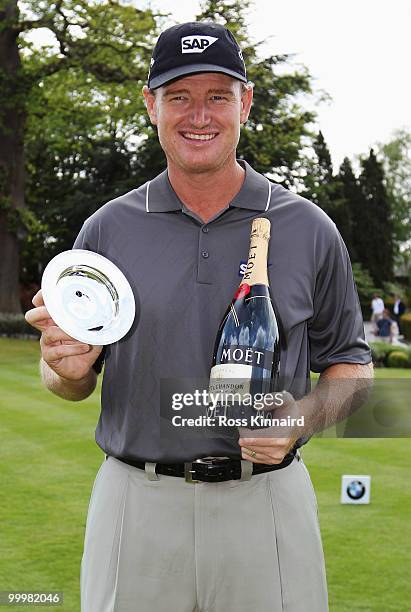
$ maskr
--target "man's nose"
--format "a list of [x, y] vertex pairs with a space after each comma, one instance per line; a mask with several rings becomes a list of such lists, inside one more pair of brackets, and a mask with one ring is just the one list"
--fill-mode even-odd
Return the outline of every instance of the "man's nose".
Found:
[[210, 124], [210, 113], [206, 103], [203, 101], [193, 101], [190, 111], [190, 119], [193, 126], [199, 129], [206, 126]]

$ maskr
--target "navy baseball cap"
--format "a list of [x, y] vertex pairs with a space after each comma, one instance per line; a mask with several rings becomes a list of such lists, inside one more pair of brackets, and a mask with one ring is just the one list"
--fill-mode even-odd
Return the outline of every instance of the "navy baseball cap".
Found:
[[203, 72], [217, 72], [226, 74], [247, 83], [246, 70], [241, 50], [236, 40], [230, 31], [221, 25], [208, 22], [189, 22], [171, 27], [161, 33], [154, 48], [148, 80], [148, 86], [153, 90], [175, 79], [192, 74]]

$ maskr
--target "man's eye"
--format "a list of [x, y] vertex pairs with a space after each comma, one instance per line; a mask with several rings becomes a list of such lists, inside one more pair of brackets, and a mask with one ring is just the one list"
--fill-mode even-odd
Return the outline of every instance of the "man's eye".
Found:
[[228, 99], [224, 96], [220, 95], [214, 95], [210, 97], [212, 98], [211, 99], [215, 101], [224, 101]]
[[180, 96], [174, 96], [169, 99], [172, 101], [182, 101], [186, 99], [184, 95], [183, 97], [182, 95]]

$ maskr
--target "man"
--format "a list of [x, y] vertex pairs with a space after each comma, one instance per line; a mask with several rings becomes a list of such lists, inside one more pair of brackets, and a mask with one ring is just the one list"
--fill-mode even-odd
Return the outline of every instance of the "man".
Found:
[[393, 339], [393, 323], [389, 309], [384, 309], [382, 318], [379, 319], [376, 324], [377, 326], [377, 334], [376, 334], [381, 341], [389, 343], [392, 343]]
[[397, 322], [399, 334], [401, 334], [401, 329], [400, 320], [405, 311], [405, 305], [401, 298], [398, 294], [395, 294], [394, 297], [393, 314], [396, 322]]
[[[135, 324], [125, 339], [101, 351], [70, 339], [52, 323], [39, 294], [26, 318], [42, 331], [42, 369], [45, 385], [58, 395], [72, 400], [86, 398], [96, 386], [96, 372], [105, 358], [101, 414], [95, 438], [107, 456], [95, 480], [89, 508], [81, 576], [82, 612], [247, 612], [251, 609], [260, 612], [323, 612], [328, 609], [324, 562], [318, 524], [316, 499], [309, 476], [298, 449], [314, 431], [337, 420], [342, 404], [347, 405], [354, 380], [371, 378], [370, 353], [363, 337], [362, 320], [347, 253], [333, 222], [315, 205], [272, 183], [235, 157], [241, 125], [247, 121], [253, 98], [240, 49], [232, 35], [222, 26], [205, 23], [188, 23], [165, 30], [155, 46], [148, 83], [143, 92], [149, 114], [167, 158], [167, 170], [148, 183], [106, 205], [86, 221], [74, 246], [100, 252], [119, 266], [129, 279], [137, 300], [138, 314]], [[317, 390], [296, 403], [288, 396], [288, 408], [307, 416], [307, 429], [286, 435], [247, 438], [211, 437], [203, 430], [196, 436], [163, 435], [160, 425], [163, 380], [195, 386], [194, 379], [208, 379], [217, 327], [240, 279], [240, 270], [248, 252], [251, 221], [260, 215], [271, 219], [270, 282], [287, 339], [287, 349], [282, 355], [282, 375], [294, 397], [303, 397], [309, 390], [309, 368], [322, 373]], [[330, 393], [330, 384], [338, 379], [351, 381], [349, 394]], [[198, 463], [204, 456], [217, 458]]]
[[372, 310], [371, 318], [371, 322], [375, 324], [376, 324], [378, 320], [382, 318], [384, 309], [385, 307], [383, 299], [376, 293], [375, 293], [371, 302], [371, 312]]

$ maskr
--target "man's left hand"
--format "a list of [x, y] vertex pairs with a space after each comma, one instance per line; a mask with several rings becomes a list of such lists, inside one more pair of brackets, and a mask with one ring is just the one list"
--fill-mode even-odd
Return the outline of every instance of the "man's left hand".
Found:
[[[293, 447], [298, 438], [277, 438], [261, 437], [257, 438], [247, 437], [243, 437], [238, 440], [241, 448], [242, 458], [250, 461], [254, 463], [271, 464], [276, 464], [281, 463], [284, 458]], [[243, 431], [243, 435], [247, 435], [244, 429]], [[247, 430], [252, 434], [252, 430]]]
[[[254, 463], [269, 464], [279, 464], [294, 446], [296, 441], [303, 435], [302, 427], [282, 427], [281, 426], [264, 428], [259, 430], [253, 430], [241, 427], [239, 429], [240, 435], [239, 444], [241, 448], [242, 458], [250, 461]], [[290, 393], [283, 391], [283, 405], [273, 411], [270, 411], [272, 417], [284, 418], [288, 416], [292, 417], [296, 417], [300, 416], [300, 408]]]

